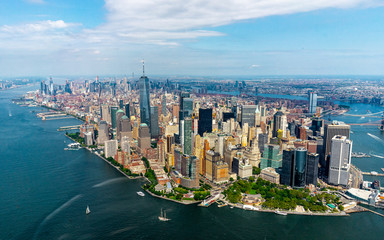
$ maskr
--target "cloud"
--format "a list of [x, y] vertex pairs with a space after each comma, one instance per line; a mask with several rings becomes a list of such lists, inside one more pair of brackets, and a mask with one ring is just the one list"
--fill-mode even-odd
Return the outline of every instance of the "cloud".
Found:
[[52, 30], [56, 30], [65, 29], [74, 26], [78, 25], [79, 24], [70, 23], [66, 23], [62, 20], [53, 21], [49, 20], [45, 21], [40, 21], [38, 22], [19, 25], [14, 25], [12, 26], [8, 25], [4, 25], [0, 28], [0, 32], [15, 33], [27, 34], [39, 32], [43, 32]]
[[249, 67], [251, 68], [259, 68], [260, 66], [261, 65], [254, 64]]

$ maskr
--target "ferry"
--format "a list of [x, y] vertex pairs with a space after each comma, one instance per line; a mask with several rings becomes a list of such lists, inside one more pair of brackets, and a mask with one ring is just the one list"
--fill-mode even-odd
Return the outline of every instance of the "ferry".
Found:
[[81, 144], [79, 143], [69, 143], [67, 148], [64, 148], [64, 150], [79, 150], [81, 148]]
[[371, 157], [371, 156], [365, 153], [359, 152], [358, 153], [352, 152], [351, 157], [358, 158], [362, 158], [367, 157], [365, 158]]
[[284, 212], [278, 210], [273, 213], [280, 215], [287, 216], [287, 214], [288, 213]]
[[146, 196], [145, 195], [143, 192], [139, 191], [138, 190], [137, 194], [142, 197]]

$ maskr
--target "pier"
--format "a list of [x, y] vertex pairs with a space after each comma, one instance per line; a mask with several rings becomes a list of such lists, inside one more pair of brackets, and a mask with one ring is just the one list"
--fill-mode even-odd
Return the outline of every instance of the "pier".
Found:
[[363, 207], [359, 206], [364, 209], [366, 210], [364, 211], [368, 211], [373, 213], [382, 217], [384, 217], [384, 214], [379, 213], [370, 209]]
[[369, 172], [362, 172], [363, 175], [378, 176], [384, 176], [384, 173], [380, 173], [374, 172], [375, 173]]
[[60, 131], [73, 130], [80, 129], [81, 125], [75, 125], [71, 126], [65, 126], [61, 127], [56, 131]]

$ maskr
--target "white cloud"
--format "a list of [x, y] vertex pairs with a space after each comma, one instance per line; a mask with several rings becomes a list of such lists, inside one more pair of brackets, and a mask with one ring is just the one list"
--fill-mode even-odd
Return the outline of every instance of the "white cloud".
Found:
[[49, 20], [45, 21], [40, 21], [38, 22], [19, 25], [15, 25], [11, 26], [7, 25], [3, 25], [0, 29], [0, 34], [1, 32], [16, 33], [27, 34], [39, 32], [43, 32], [52, 30], [56, 30], [65, 29], [74, 26], [78, 25], [76, 24], [70, 23], [66, 23], [62, 20], [53, 21]]
[[259, 68], [260, 66], [261, 65], [254, 64], [249, 67], [251, 68]]

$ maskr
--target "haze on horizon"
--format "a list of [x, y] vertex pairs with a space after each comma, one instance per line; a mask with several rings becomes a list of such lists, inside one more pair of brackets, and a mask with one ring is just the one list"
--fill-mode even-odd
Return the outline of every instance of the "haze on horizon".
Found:
[[382, 45], [384, 38], [384, 0], [322, 0], [310, 1], [288, 0], [246, 0], [178, 1], [88, 0], [81, 1], [71, 0], [66, 1], [52, 0], [15, 0], [0, 2], [0, 76], [88, 75], [139, 74], [141, 70], [140, 60], [145, 58], [148, 71], [151, 75], [248, 75], [384, 75], [384, 50]]

